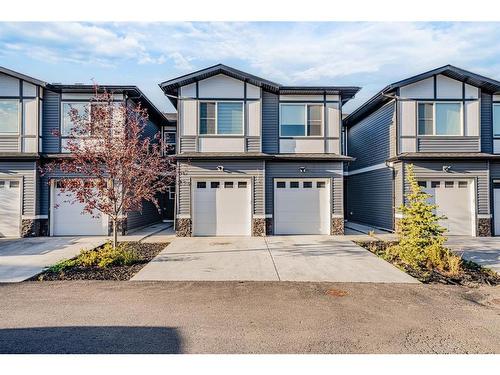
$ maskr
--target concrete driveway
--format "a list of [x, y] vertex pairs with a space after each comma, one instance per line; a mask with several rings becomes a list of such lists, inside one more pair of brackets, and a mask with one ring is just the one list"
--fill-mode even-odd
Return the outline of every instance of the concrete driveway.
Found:
[[450, 236], [448, 239], [447, 244], [453, 251], [462, 256], [462, 258], [469, 260], [500, 273], [500, 237], [479, 237], [457, 236]]
[[82, 249], [89, 249], [100, 245], [105, 242], [105, 237], [35, 237], [33, 238], [9, 239], [0, 239], [0, 282], [17, 282], [25, 280], [41, 272], [44, 268], [54, 264], [63, 259], [71, 258], [78, 254]]
[[354, 243], [341, 237], [321, 236], [275, 236], [271, 237], [207, 237], [177, 238], [151, 262], [135, 275], [132, 280], [209, 281], [227, 281], [231, 280], [254, 281], [311, 281], [356, 282], [409, 283], [418, 283], [418, 281]]

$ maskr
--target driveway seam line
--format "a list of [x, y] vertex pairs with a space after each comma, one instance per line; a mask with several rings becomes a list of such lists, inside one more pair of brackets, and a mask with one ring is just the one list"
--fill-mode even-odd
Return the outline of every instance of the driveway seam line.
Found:
[[150, 237], [166, 229], [168, 229], [172, 227], [174, 225], [172, 224], [165, 228], [161, 228], [151, 233], [146, 235], [137, 241], [140, 242], [141, 242]]
[[264, 237], [264, 240], [268, 251], [272, 261], [274, 269], [275, 269], [276, 274], [278, 278], [278, 281], [281, 281], [281, 279], [273, 257], [269, 247], [268, 244], [266, 237]]

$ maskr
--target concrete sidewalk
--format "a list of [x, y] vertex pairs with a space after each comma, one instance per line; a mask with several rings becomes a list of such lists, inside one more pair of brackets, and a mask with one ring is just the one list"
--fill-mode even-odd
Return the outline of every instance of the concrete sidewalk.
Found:
[[450, 236], [448, 239], [447, 244], [452, 250], [463, 258], [476, 263], [484, 267], [489, 268], [500, 274], [500, 237], [479, 237], [457, 236]]
[[269, 237], [205, 237], [177, 238], [154, 259], [133, 277], [133, 281], [156, 280], [187, 280], [220, 281], [234, 280], [249, 281], [312, 281], [357, 282], [408, 283], [418, 283], [418, 281], [359, 246], [341, 236], [273, 236]]

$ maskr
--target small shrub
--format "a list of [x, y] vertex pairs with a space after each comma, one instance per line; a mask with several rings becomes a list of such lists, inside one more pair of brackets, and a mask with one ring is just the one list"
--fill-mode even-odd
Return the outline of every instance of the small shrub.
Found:
[[50, 267], [48, 271], [56, 273], [75, 267], [93, 267], [106, 268], [112, 266], [127, 266], [137, 263], [140, 259], [134, 251], [127, 248], [126, 244], [119, 244], [114, 250], [111, 243], [108, 242], [101, 247], [103, 248], [88, 250], [82, 250], [79, 255], [75, 258], [61, 261]]
[[410, 191], [405, 197], [408, 203], [402, 205], [399, 209], [403, 214], [400, 224], [397, 231], [399, 242], [395, 245], [388, 248], [387, 253], [398, 258], [404, 263], [413, 269], [428, 270], [436, 270], [449, 275], [459, 275], [462, 271], [462, 259], [445, 247], [446, 238], [444, 235], [445, 229], [438, 222], [446, 217], [438, 217], [435, 213], [436, 206], [428, 202], [430, 195], [422, 191], [415, 177], [413, 170], [413, 165], [409, 164], [406, 168], [407, 181], [410, 186]]

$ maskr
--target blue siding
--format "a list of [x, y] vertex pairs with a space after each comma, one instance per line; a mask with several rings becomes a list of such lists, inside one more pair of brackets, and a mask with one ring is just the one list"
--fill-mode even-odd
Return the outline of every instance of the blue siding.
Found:
[[279, 99], [278, 95], [264, 91], [263, 90], [262, 105], [262, 152], [274, 154], [279, 152]]
[[142, 205], [142, 211], [128, 212], [127, 217], [127, 229], [129, 230], [142, 227], [161, 221], [161, 216], [159, 212], [154, 203], [148, 201], [144, 201]]
[[493, 131], [492, 108], [492, 94], [482, 93], [481, 96], [481, 112], [480, 116], [481, 120], [481, 129], [480, 133], [481, 137], [481, 152], [492, 153], [493, 151]]
[[347, 152], [349, 156], [356, 157], [355, 161], [350, 163], [349, 170], [353, 170], [363, 168], [372, 165], [383, 163], [390, 157], [391, 137], [391, 126], [394, 126], [395, 105], [394, 102], [390, 102], [371, 114], [360, 122], [348, 128]]
[[393, 208], [394, 204], [393, 199], [394, 194], [393, 187], [392, 172], [389, 168], [386, 168], [353, 175], [347, 177], [347, 211], [346, 216], [349, 221], [364, 223], [373, 226], [391, 230], [393, 227]]
[[42, 153], [60, 153], [60, 148], [59, 137], [52, 132], [60, 130], [60, 94], [45, 89], [44, 96], [43, 105], [42, 138]]

